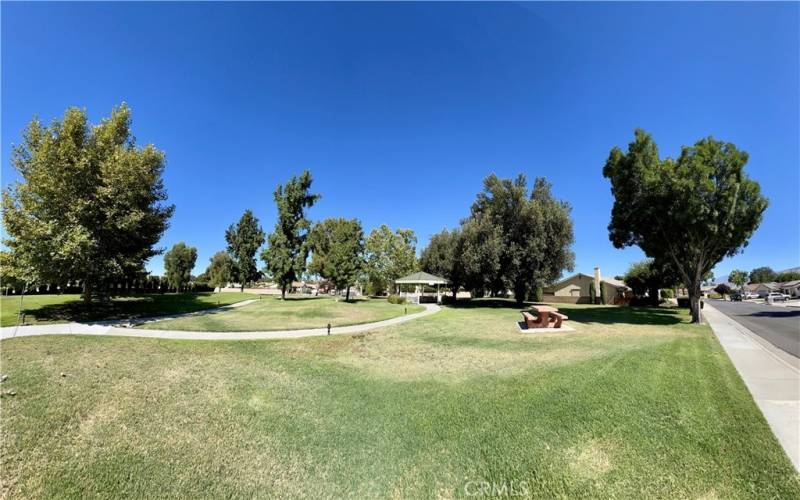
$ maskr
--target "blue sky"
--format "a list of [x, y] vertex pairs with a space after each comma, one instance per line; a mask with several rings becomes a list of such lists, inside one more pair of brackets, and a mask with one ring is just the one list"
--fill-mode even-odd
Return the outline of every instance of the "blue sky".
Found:
[[[182, 242], [199, 247], [198, 273], [224, 244], [224, 229], [251, 207], [269, 232], [276, 221], [272, 190], [292, 175], [309, 168], [322, 198], [309, 214], [313, 220], [334, 216], [359, 217], [367, 231], [382, 223], [415, 230], [422, 248], [432, 234], [463, 219], [486, 174], [546, 176], [557, 196], [572, 203], [575, 228], [576, 271], [589, 272], [598, 264], [606, 275], [619, 274], [642, 255], [638, 249], [614, 250], [606, 234], [613, 200], [601, 170], [610, 148], [630, 142], [635, 126], [653, 133], [663, 156], [678, 156], [680, 146], [709, 135], [732, 142], [751, 154], [747, 170], [771, 201], [765, 219], [744, 253], [717, 266], [718, 277], [733, 269], [769, 265], [777, 270], [800, 265], [800, 68], [800, 4], [700, 3], [439, 4], [105, 3], [54, 4], [2, 2], [2, 184], [15, 179], [10, 160], [11, 145], [34, 114], [49, 122], [70, 106], [84, 107], [95, 122], [124, 100], [133, 110], [133, 128], [139, 144], [152, 143], [167, 153], [166, 187], [177, 210], [159, 246]], [[147, 267], [158, 274], [164, 265], [158, 256]]]

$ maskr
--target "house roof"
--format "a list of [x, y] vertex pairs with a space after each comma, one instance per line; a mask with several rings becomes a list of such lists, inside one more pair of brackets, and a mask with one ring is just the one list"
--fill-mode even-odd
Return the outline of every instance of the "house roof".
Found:
[[[581, 273], [577, 273], [556, 283], [545, 288], [545, 290], [550, 289], [556, 289], [572, 280], [577, 278], [579, 279], [583, 277], [593, 280], [594, 276]], [[629, 288], [623, 281], [611, 278], [602, 278], [601, 276], [601, 281], [617, 288], [623, 288], [627, 289]]]
[[779, 284], [781, 287], [786, 288], [792, 288], [800, 286], [800, 280], [795, 280], [791, 281], [785, 282]]
[[744, 286], [744, 288], [751, 291], [755, 291], [762, 287], [764, 287], [770, 290], [775, 290], [779, 288], [780, 284], [773, 282], [769, 282], [767, 283], [751, 283]]
[[446, 279], [424, 272], [417, 272], [394, 281], [398, 284], [426, 284], [430, 285], [439, 284], [449, 284], [450, 282]]

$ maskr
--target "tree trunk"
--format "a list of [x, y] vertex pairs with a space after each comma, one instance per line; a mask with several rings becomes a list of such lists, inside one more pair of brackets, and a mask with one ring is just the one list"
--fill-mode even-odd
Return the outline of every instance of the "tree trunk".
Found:
[[282, 285], [281, 288], [281, 296], [282, 300], [285, 300], [286, 289], [286, 285]]
[[690, 309], [692, 319], [692, 323], [698, 324], [702, 323], [702, 320], [700, 304], [701, 291], [699, 282], [698, 282], [687, 287], [688, 290]]
[[242, 283], [240, 285], [240, 292], [243, 293], [245, 285], [244, 281], [242, 281]]
[[452, 291], [453, 302], [455, 303], [457, 301], [457, 297], [458, 289], [456, 286], [453, 286]]
[[84, 280], [83, 287], [83, 297], [84, 305], [88, 306], [91, 302], [92, 298], [92, 291], [93, 293], [92, 287], [89, 283], [88, 280]]
[[514, 295], [515, 301], [518, 306], [522, 306], [524, 304], [525, 296], [525, 292], [526, 286], [524, 282], [516, 282], [514, 289]]
[[346, 289], [346, 302], [349, 301], [350, 285], [348, 285]]

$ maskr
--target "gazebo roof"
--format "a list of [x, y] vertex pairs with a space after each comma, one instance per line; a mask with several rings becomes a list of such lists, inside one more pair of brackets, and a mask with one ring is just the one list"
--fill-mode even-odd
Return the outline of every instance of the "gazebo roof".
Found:
[[424, 272], [417, 272], [396, 280], [395, 283], [400, 284], [425, 284], [429, 285], [442, 284], [449, 284], [450, 282], [446, 279]]

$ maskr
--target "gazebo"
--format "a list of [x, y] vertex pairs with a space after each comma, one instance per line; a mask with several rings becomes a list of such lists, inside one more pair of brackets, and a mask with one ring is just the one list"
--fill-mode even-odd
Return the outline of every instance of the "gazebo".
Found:
[[424, 272], [417, 272], [399, 279], [394, 281], [396, 282], [398, 295], [400, 295], [402, 285], [415, 285], [415, 292], [412, 294], [405, 293], [404, 296], [412, 299], [415, 303], [420, 303], [421, 299], [424, 294], [424, 285], [436, 286], [436, 299], [437, 303], [441, 303], [440, 285], [448, 285], [451, 283], [446, 279]]

